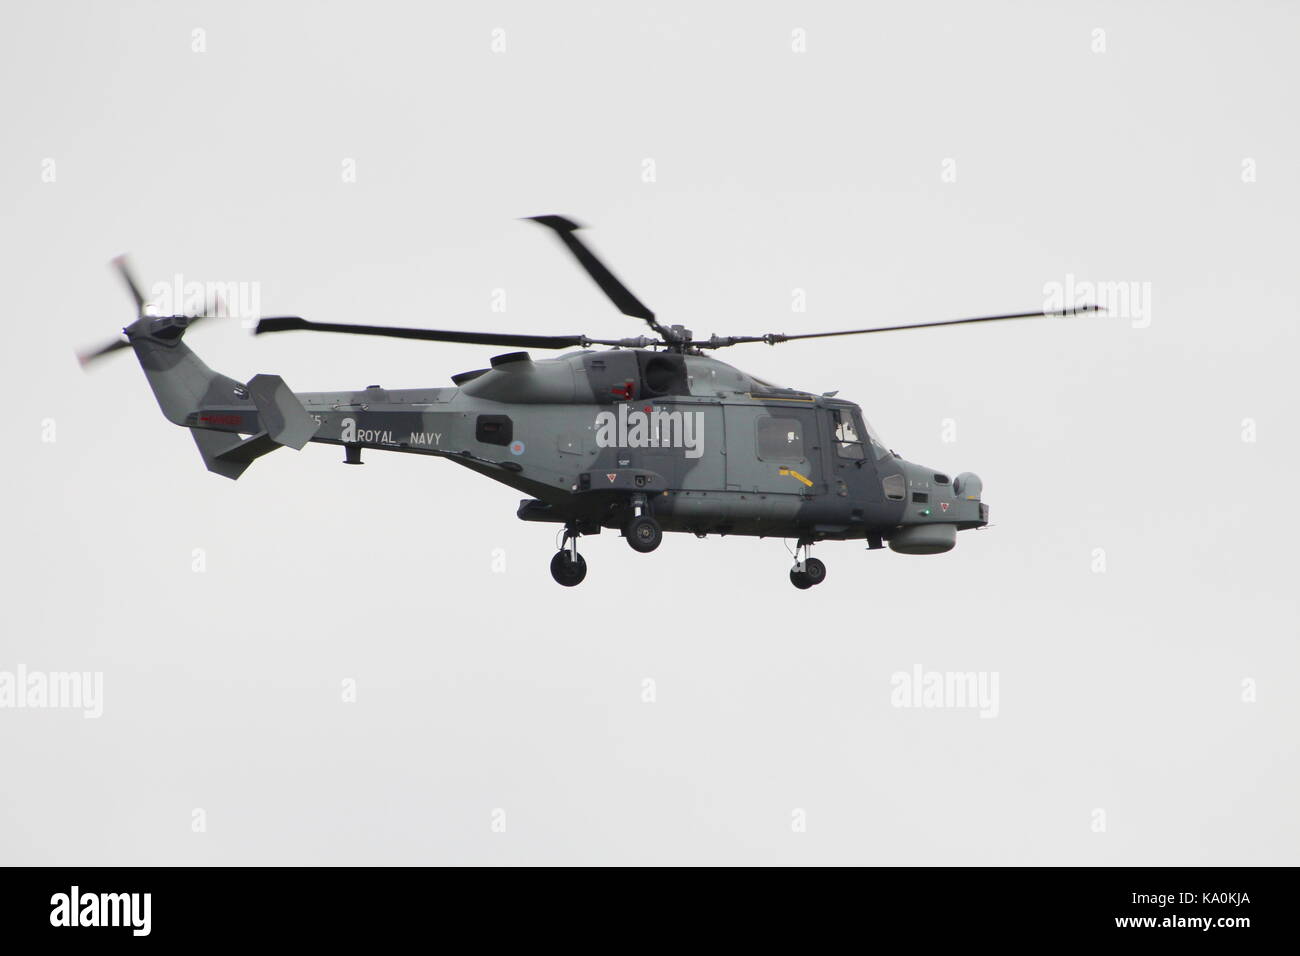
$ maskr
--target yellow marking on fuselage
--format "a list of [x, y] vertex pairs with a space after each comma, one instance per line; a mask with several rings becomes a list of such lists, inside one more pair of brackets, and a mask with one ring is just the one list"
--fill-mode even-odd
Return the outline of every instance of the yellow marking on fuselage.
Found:
[[813, 487], [813, 481], [796, 471], [786, 467], [780, 467], [778, 475], [792, 477], [803, 483], [807, 487]]

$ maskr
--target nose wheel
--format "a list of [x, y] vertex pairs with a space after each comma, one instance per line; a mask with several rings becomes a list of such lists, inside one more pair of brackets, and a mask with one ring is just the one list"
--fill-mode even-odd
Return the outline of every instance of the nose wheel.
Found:
[[[822, 561], [809, 555], [811, 542], [801, 542], [796, 552], [796, 563], [789, 573], [791, 583], [800, 590], [805, 590], [823, 582], [826, 577], [826, 566]], [[804, 560], [797, 560], [801, 552]]]
[[553, 579], [559, 584], [566, 587], [575, 587], [585, 579], [587, 568], [585, 560], [577, 551], [578, 533], [566, 528], [561, 548], [551, 560], [550, 569]]

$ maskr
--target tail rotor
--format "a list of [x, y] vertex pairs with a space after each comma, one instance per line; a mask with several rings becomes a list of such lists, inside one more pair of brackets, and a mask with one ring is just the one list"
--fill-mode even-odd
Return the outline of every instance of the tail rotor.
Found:
[[[122, 330], [124, 337], [116, 338], [98, 347], [77, 353], [77, 359], [83, 368], [114, 352], [127, 348], [131, 345], [131, 338], [137, 335], [147, 335], [164, 341], [177, 339], [190, 327], [205, 319], [221, 317], [227, 314], [225, 304], [219, 294], [204, 302], [201, 310], [194, 315], [180, 314], [160, 316], [148, 314], [148, 303], [124, 255], [120, 255], [111, 260], [111, 264], [120, 275], [136, 306], [136, 320]], [[295, 317], [279, 317], [286, 319], [302, 320]]]

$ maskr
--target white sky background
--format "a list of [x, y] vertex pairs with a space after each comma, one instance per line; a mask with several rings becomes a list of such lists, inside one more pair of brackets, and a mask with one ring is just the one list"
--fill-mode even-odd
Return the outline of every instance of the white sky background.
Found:
[[[9, 3], [0, 44], [0, 255], [6, 278], [5, 534], [0, 669], [103, 671], [105, 714], [0, 709], [0, 862], [33, 864], [260, 863], [801, 863], [1296, 864], [1300, 858], [1294, 497], [1299, 13], [1283, 4], [855, 5], [346, 4], [340, 3]], [[961, 534], [955, 552], [928, 559], [826, 544], [827, 584], [807, 593], [790, 588], [782, 542], [670, 536], [654, 555], [635, 555], [615, 533], [584, 540], [588, 580], [570, 591], [549, 579], [554, 529], [516, 520], [517, 493], [442, 462], [368, 452], [365, 468], [341, 468], [337, 448], [277, 451], [233, 483], [205, 472], [190, 435], [164, 421], [130, 352], [83, 376], [72, 355], [131, 321], [131, 302], [106, 262], [127, 250], [144, 284], [172, 278], [261, 283], [262, 311], [324, 321], [637, 336], [548, 233], [516, 217], [564, 213], [658, 316], [706, 335], [816, 331], [1039, 308], [1048, 281], [1150, 282], [1150, 326], [1121, 317], [993, 325], [734, 349], [724, 357], [763, 379], [856, 399], [890, 445], [910, 460], [982, 476], [995, 528]], [[297, 390], [435, 385], [485, 363], [492, 349], [301, 334], [252, 338], [234, 322], [206, 324], [186, 339], [212, 367], [238, 378], [278, 372]], [[914, 667], [999, 672], [1000, 714], [892, 708], [890, 675]], [[339, 702], [344, 678], [357, 681], [357, 703]], [[507, 290], [506, 314], [489, 311], [494, 288]]]

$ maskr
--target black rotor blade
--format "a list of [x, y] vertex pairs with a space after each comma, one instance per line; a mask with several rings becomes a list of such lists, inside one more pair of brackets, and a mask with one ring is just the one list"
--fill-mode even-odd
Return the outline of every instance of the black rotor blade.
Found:
[[694, 343], [698, 348], [716, 348], [754, 342], [764, 342], [771, 344], [796, 340], [863, 334], [911, 329], [958, 325], [1017, 319], [1048, 317], [1065, 317], [1082, 313], [1102, 311], [1101, 306], [1091, 305], [1055, 311], [1043, 311], [1007, 314], [869, 328], [863, 329], [787, 335], [779, 333], [771, 333], [760, 336], [742, 336], [718, 337]]
[[77, 357], [80, 364], [83, 368], [100, 358], [115, 351], [129, 347], [129, 342], [124, 339], [117, 339], [97, 349], [87, 352], [78, 353]]
[[526, 217], [553, 230], [606, 295], [624, 315], [645, 320], [657, 332], [664, 333], [655, 318], [655, 314], [636, 297], [595, 255], [574, 233], [582, 226], [564, 217], [556, 215]]
[[551, 336], [476, 332], [345, 324], [316, 323], [294, 316], [262, 318], [256, 325], [255, 334], [296, 330], [302, 330], [383, 336], [397, 338], [522, 348], [561, 349], [582, 345], [587, 341], [584, 336]]
[[125, 255], [120, 255], [112, 260], [112, 264], [116, 267], [127, 286], [136, 304], [137, 316], [143, 315], [145, 300], [127, 264]]

